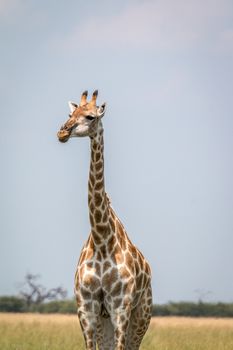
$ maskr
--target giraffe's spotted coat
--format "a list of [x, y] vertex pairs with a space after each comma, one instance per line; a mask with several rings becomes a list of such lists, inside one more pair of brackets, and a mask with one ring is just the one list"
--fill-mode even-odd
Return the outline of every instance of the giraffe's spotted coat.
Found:
[[[90, 125], [91, 151], [91, 160], [88, 187], [88, 200], [91, 231], [88, 239], [82, 250], [75, 275], [75, 291], [78, 308], [78, 314], [86, 345], [86, 350], [95, 350], [97, 343], [100, 350], [137, 350], [148, 327], [151, 316], [152, 303], [150, 267], [140, 251], [135, 247], [128, 237], [124, 227], [112, 208], [109, 198], [105, 192], [104, 177], [104, 157], [103, 153], [104, 147], [102, 121], [97, 119]], [[96, 91], [89, 105], [86, 101], [86, 92], [82, 95], [81, 104], [73, 113], [67, 127], [63, 127], [58, 135], [66, 141], [68, 136], [66, 132], [72, 133], [69, 126], [79, 122], [82, 114], [93, 112], [95, 108]]]

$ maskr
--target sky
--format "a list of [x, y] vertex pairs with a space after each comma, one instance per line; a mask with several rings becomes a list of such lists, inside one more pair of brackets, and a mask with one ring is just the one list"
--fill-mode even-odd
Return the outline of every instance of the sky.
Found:
[[41, 283], [49, 288], [61, 285], [73, 296], [74, 275], [79, 255], [90, 229], [88, 218], [87, 194], [90, 148], [88, 139], [73, 139], [66, 144], [59, 144], [56, 134], [62, 123], [68, 119], [68, 100], [79, 102], [81, 93], [87, 89], [90, 93], [99, 88], [99, 103], [107, 101], [107, 110], [103, 121], [105, 132], [105, 172], [106, 188], [114, 208], [124, 225], [131, 239], [143, 253], [151, 265], [153, 273], [153, 298], [156, 303], [186, 300], [196, 300], [233, 302], [233, 179], [233, 2], [228, 0], [131, 0], [71, 1], [0, 0], [0, 37], [1, 41], [0, 72], [1, 169], [0, 176], [0, 295], [13, 295], [18, 293], [18, 286], [28, 272], [41, 275]]

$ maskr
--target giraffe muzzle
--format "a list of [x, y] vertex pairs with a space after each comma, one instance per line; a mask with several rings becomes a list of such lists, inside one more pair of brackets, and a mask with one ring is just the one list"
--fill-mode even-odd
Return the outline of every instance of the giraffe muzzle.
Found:
[[57, 134], [59, 141], [63, 143], [67, 142], [70, 136], [70, 134], [71, 132], [67, 130], [63, 129], [61, 129]]

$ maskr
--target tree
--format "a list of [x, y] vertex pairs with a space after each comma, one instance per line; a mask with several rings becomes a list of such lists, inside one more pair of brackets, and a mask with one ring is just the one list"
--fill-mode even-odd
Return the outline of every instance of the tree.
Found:
[[60, 286], [55, 288], [48, 289], [48, 290], [42, 285], [38, 283], [39, 275], [34, 275], [29, 273], [25, 275], [25, 280], [22, 285], [22, 290], [20, 290], [20, 296], [24, 299], [26, 304], [28, 308], [32, 305], [39, 305], [45, 301], [52, 300], [58, 300], [59, 298], [64, 299], [67, 295], [67, 291]]

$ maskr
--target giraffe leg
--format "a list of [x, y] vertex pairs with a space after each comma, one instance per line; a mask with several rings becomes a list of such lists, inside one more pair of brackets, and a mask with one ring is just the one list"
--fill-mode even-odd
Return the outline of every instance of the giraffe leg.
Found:
[[127, 345], [126, 349], [129, 350], [138, 350], [142, 341], [143, 338], [149, 326], [150, 321], [151, 317], [152, 307], [152, 296], [151, 285], [149, 285], [145, 291], [137, 307], [132, 311], [131, 316], [128, 333], [127, 340]]
[[96, 314], [91, 312], [82, 312], [84, 311], [80, 308], [78, 311], [78, 314], [81, 327], [85, 341], [86, 346], [86, 350], [96, 350], [96, 334], [97, 318]]
[[113, 326], [111, 322], [110, 318], [108, 318], [100, 317], [98, 321], [97, 328], [97, 339], [98, 349], [101, 350], [114, 350], [114, 333]]
[[127, 334], [129, 323], [131, 310], [130, 307], [126, 307], [125, 309], [121, 308], [117, 309], [119, 310], [114, 310], [113, 314], [111, 314], [111, 320], [113, 325], [114, 333], [114, 341], [115, 345], [114, 350], [126, 350], [127, 348], [126, 346]]

